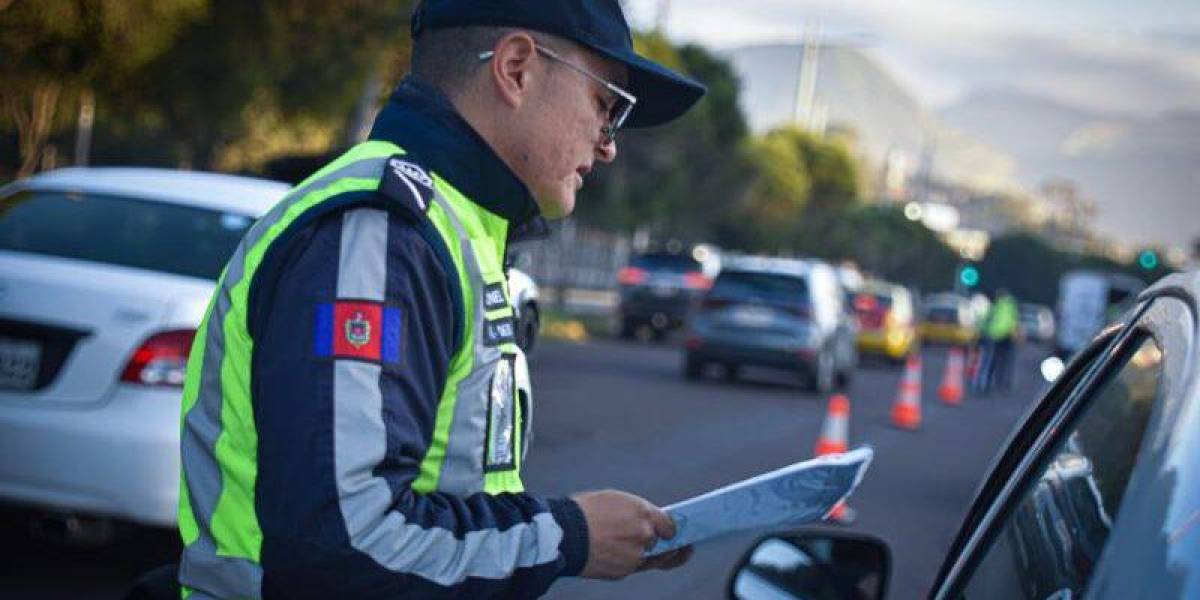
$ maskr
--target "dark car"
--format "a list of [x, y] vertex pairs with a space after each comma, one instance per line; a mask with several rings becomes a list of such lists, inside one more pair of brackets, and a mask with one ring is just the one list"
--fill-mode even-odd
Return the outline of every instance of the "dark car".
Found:
[[[1106, 599], [1150, 598], [1171, 599], [1200, 597], [1200, 377], [1198, 311], [1200, 304], [1200, 273], [1170, 276], [1140, 295], [1136, 305], [1080, 352], [1023, 420], [993, 464], [929, 592], [929, 598]], [[885, 595], [890, 574], [890, 553], [885, 543], [869, 536], [824, 530], [801, 530], [766, 538], [748, 552], [730, 580], [729, 595], [734, 598], [879, 598]]]
[[854, 345], [854, 330], [843, 304], [843, 293], [832, 268], [822, 262], [766, 258], [736, 261], [723, 269], [693, 315], [685, 345], [684, 372], [688, 378], [699, 378], [708, 364], [721, 364], [729, 376], [736, 377], [739, 368], [744, 365], [772, 367], [800, 372], [813, 390], [824, 392], [848, 381], [857, 361]]
[[1053, 312], [1049, 307], [1035, 304], [1022, 303], [1019, 307], [1019, 328], [1024, 338], [1028, 341], [1040, 344], [1049, 344], [1054, 341], [1055, 333], [1055, 321]]
[[658, 338], [683, 325], [693, 301], [711, 285], [711, 279], [704, 274], [701, 263], [689, 255], [666, 253], [647, 253], [633, 256], [628, 265], [618, 272], [619, 302], [617, 310], [621, 337], [631, 338], [642, 332], [647, 332]]

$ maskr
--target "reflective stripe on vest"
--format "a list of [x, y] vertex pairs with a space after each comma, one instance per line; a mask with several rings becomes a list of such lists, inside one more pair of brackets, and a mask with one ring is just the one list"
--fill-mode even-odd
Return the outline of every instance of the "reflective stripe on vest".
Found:
[[[503, 246], [508, 225], [502, 218], [482, 210], [435, 174], [434, 202], [427, 214], [446, 240], [459, 270], [467, 316], [463, 348], [474, 349], [470, 354], [456, 354], [451, 363], [449, 380], [439, 405], [431, 446], [422, 462], [419, 476], [411, 487], [420, 494], [434, 490], [464, 496], [483, 491], [491, 494], [523, 491], [519, 473], [523, 443], [530, 407], [528, 390], [519, 390], [515, 382], [516, 371], [524, 368], [525, 357], [515, 343], [515, 325], [503, 267]], [[504, 301], [499, 305], [489, 303], [488, 292], [501, 292]], [[488, 336], [501, 335], [505, 341], [494, 343]], [[509, 331], [499, 331], [506, 323]]]
[[[346, 193], [377, 190], [387, 158], [405, 152], [391, 143], [372, 141], [361, 143], [302, 183], [256, 223], [242, 240], [222, 275], [192, 347], [183, 391], [181, 440], [183, 455], [178, 526], [185, 546], [180, 571], [186, 597], [261, 597], [262, 571], [259, 563], [263, 536], [255, 512], [257, 437], [250, 394], [252, 341], [247, 328], [248, 292], [256, 271], [268, 249], [296, 218], [322, 209], [322, 202]], [[477, 206], [435, 175], [435, 201], [427, 214], [450, 251], [463, 292], [463, 337], [451, 358], [447, 382], [437, 410], [434, 434], [412, 489], [420, 494], [435, 490], [460, 495], [522, 491], [519, 472], [528, 408], [528, 389], [518, 391], [513, 372], [525, 372], [524, 358], [510, 336], [502, 335], [506, 318], [511, 328], [513, 315], [502, 265], [507, 222]]]

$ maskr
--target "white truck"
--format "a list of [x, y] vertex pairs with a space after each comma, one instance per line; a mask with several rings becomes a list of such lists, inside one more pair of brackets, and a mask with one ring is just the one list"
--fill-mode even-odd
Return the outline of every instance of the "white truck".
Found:
[[1058, 323], [1055, 347], [1057, 355], [1065, 360], [1084, 347], [1107, 325], [1133, 305], [1139, 292], [1145, 288], [1145, 283], [1130, 275], [1088, 270], [1076, 270], [1066, 273], [1060, 280], [1057, 311]]

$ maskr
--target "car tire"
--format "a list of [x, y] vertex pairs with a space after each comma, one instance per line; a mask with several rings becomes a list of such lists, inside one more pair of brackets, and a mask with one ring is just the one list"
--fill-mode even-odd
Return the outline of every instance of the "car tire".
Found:
[[740, 378], [740, 365], [731, 363], [724, 365], [724, 377], [727, 381], [734, 382], [738, 381]]
[[703, 377], [704, 363], [689, 354], [686, 354], [683, 362], [683, 373], [685, 378], [689, 380], [698, 380]]
[[538, 335], [540, 328], [540, 318], [538, 310], [535, 304], [529, 302], [522, 307], [519, 318], [517, 330], [517, 344], [527, 356], [531, 356], [536, 345]]
[[634, 339], [637, 333], [637, 323], [629, 317], [621, 316], [619, 320], [620, 325], [619, 330], [619, 337], [628, 340]]

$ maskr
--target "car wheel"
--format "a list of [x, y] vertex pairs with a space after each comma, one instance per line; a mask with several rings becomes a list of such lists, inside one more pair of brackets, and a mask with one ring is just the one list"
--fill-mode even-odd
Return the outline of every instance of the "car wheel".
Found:
[[532, 303], [526, 303], [522, 308], [518, 323], [517, 336], [517, 344], [527, 356], [532, 354], [536, 343], [540, 325], [540, 318], [536, 306]]
[[704, 363], [694, 357], [690, 354], [686, 354], [684, 359], [683, 372], [686, 379], [693, 380], [701, 379], [703, 375]]
[[620, 319], [620, 330], [619, 334], [622, 339], [633, 339], [637, 332], [637, 324], [633, 319], [623, 316]]
[[740, 365], [730, 363], [725, 365], [724, 366], [724, 376], [727, 381], [736, 382], [740, 377]]

